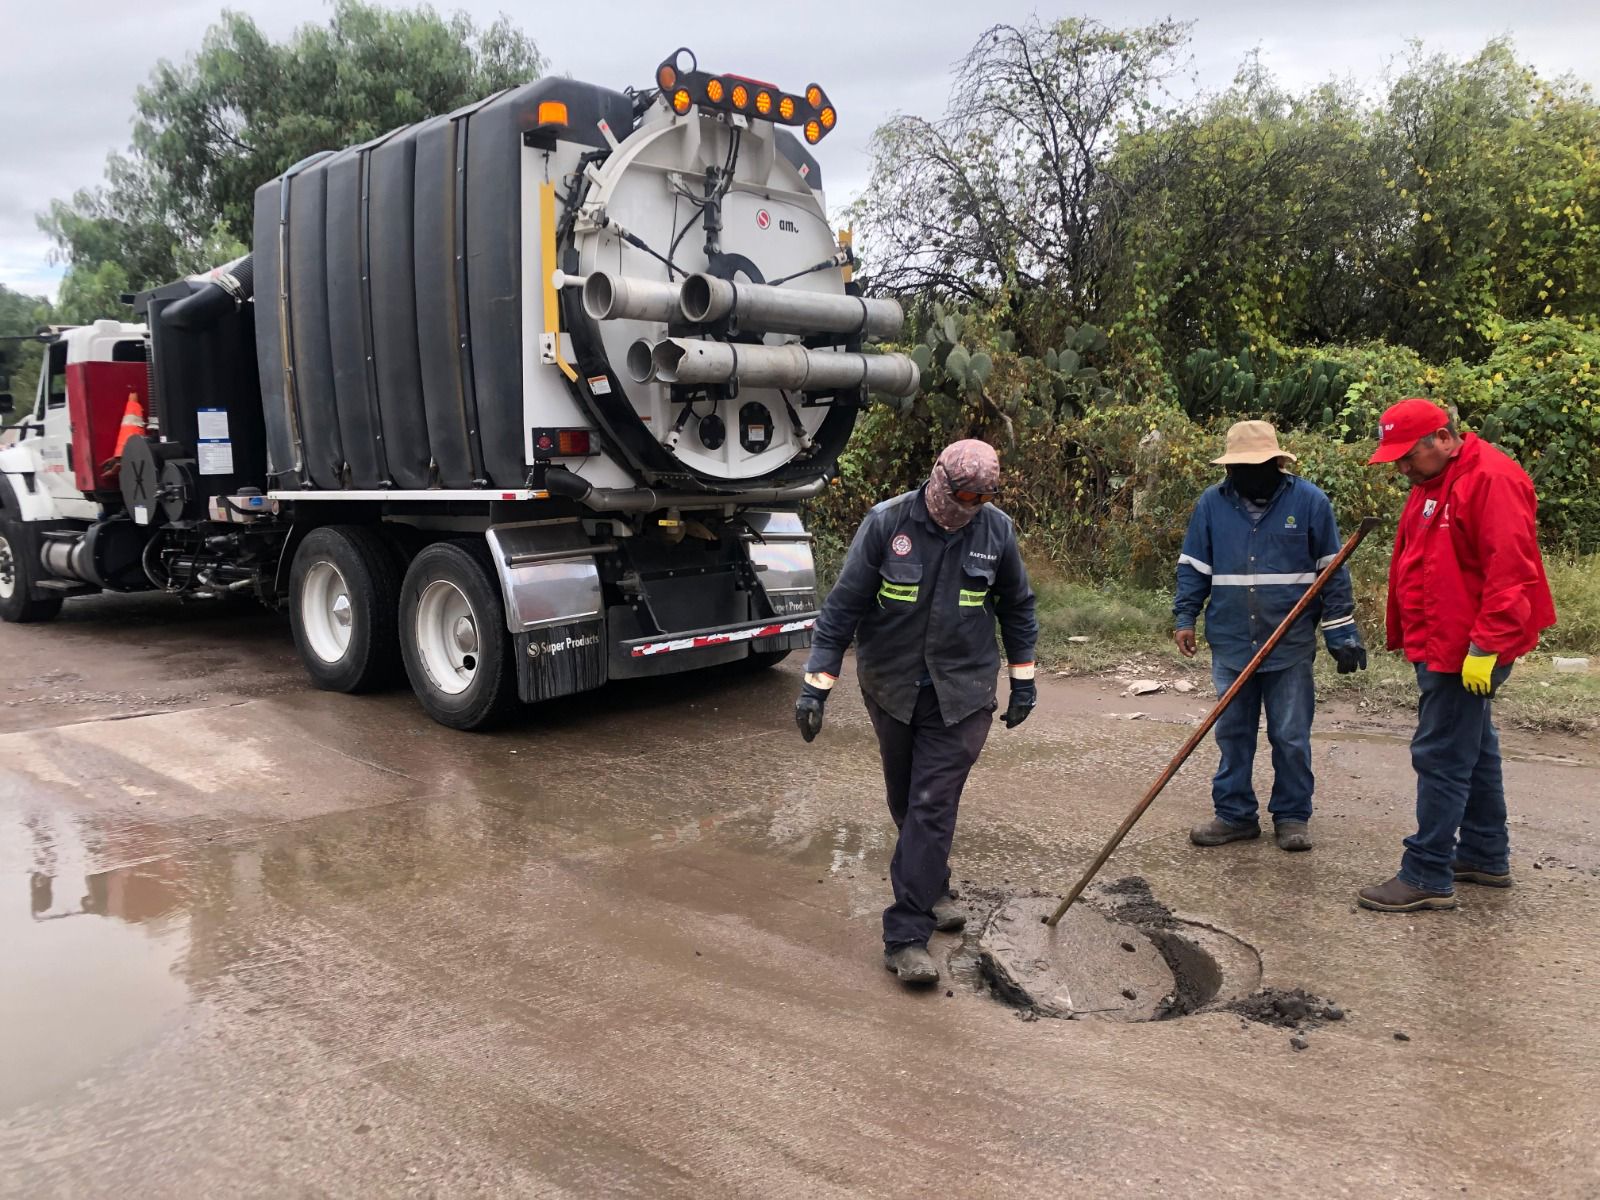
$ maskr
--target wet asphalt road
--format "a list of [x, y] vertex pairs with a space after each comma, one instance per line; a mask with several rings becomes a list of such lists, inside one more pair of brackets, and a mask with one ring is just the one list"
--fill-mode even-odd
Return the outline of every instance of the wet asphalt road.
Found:
[[[513, 730], [473, 737], [432, 726], [406, 693], [351, 699], [306, 688], [282, 621], [247, 607], [183, 608], [152, 596], [80, 602], [56, 625], [0, 629], [0, 1195], [723, 1195], [1600, 1195], [1600, 942], [1600, 756], [1593, 742], [1506, 736], [1518, 888], [1506, 894], [1465, 888], [1459, 912], [1388, 917], [1353, 910], [1352, 889], [1391, 874], [1409, 821], [1411, 782], [1403, 729], [1353, 729], [1329, 713], [1316, 739], [1319, 847], [1285, 856], [1267, 840], [1200, 852], [1182, 834], [1206, 809], [1212, 755], [1204, 748], [1125, 844], [1107, 874], [1144, 874], [1160, 899], [1258, 946], [1268, 981], [1333, 997], [1349, 1014], [1294, 1052], [1287, 1033], [1219, 1012], [1145, 1025], [1021, 1020], [984, 991], [954, 937], [935, 939], [953, 977], [928, 994], [906, 994], [879, 965], [877, 940], [891, 840], [866, 715], [847, 689], [815, 746], [802, 745], [788, 718], [797, 670], [638, 684], [531, 711]], [[1143, 722], [1107, 719], [1135, 707], [1104, 683], [1046, 680], [1039, 714], [1014, 733], [997, 726], [966, 794], [954, 874], [985, 890], [1064, 889], [1185, 736], [1195, 697], [1140, 698]]]

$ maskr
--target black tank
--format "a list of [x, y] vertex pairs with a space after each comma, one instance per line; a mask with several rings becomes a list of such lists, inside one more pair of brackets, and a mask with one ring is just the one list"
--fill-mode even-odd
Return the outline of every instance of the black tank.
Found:
[[275, 487], [329, 489], [521, 487], [527, 479], [522, 421], [521, 229], [526, 200], [521, 194], [520, 163], [524, 132], [535, 127], [541, 101], [562, 101], [569, 113], [565, 139], [596, 147], [605, 145], [596, 125], [604, 119], [619, 139], [633, 128], [631, 99], [621, 93], [560, 78], [528, 84], [362, 145], [309, 158], [257, 190], [255, 203], [256, 337], [270, 470]]

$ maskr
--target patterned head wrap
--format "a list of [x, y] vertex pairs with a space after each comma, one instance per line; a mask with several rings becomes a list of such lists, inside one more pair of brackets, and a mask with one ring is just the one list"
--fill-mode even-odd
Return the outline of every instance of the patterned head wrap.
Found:
[[924, 489], [924, 497], [929, 513], [941, 528], [953, 532], [965, 527], [975, 515], [981, 505], [961, 503], [952, 493], [959, 491], [993, 494], [998, 490], [1000, 471], [998, 453], [988, 443], [975, 439], [966, 439], [950, 444], [939, 456]]

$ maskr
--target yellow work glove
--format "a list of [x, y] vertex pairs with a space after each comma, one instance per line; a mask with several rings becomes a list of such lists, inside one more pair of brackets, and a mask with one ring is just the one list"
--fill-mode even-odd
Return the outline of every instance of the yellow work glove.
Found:
[[1492, 690], [1492, 673], [1497, 663], [1497, 655], [1469, 653], [1463, 664], [1461, 674], [1463, 686], [1472, 694], [1486, 697], [1490, 695]]

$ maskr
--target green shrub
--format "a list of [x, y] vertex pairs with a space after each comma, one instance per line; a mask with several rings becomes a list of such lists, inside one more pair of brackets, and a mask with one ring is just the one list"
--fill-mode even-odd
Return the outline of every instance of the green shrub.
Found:
[[1516, 458], [1532, 477], [1539, 495], [1541, 525], [1552, 545], [1586, 551], [1600, 548], [1600, 375], [1600, 334], [1561, 319], [1509, 326], [1488, 360], [1475, 373], [1484, 392], [1462, 410], [1483, 436]]

